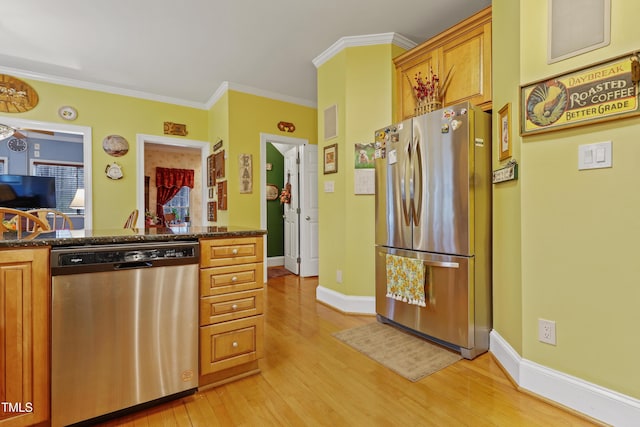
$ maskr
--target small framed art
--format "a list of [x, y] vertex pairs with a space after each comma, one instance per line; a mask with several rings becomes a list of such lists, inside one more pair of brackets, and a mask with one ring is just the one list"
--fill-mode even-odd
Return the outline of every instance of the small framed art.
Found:
[[512, 156], [512, 147], [511, 124], [511, 103], [507, 103], [503, 108], [499, 110], [498, 118], [499, 140], [499, 157], [500, 161], [506, 160]]
[[324, 168], [323, 170], [324, 174], [336, 173], [338, 170], [338, 159], [337, 144], [332, 144], [324, 147]]

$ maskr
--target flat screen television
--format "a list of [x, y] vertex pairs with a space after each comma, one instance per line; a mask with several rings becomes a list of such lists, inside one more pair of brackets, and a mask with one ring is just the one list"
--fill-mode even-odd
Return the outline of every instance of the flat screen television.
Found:
[[55, 177], [49, 177], [31, 176], [0, 174], [0, 206], [18, 209], [51, 208], [56, 208]]

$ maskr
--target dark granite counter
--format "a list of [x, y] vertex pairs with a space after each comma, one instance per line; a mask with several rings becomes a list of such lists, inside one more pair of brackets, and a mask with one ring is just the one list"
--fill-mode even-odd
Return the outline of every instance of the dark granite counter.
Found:
[[258, 236], [266, 234], [266, 230], [244, 228], [231, 226], [224, 227], [210, 226], [186, 226], [184, 227], [166, 227], [138, 229], [85, 230], [61, 230], [45, 232], [23, 233], [22, 238], [18, 240], [15, 232], [0, 233], [0, 248], [21, 247], [50, 246], [54, 247], [127, 243], [138, 242], [161, 242], [183, 240], [197, 240], [201, 238], [225, 238]]

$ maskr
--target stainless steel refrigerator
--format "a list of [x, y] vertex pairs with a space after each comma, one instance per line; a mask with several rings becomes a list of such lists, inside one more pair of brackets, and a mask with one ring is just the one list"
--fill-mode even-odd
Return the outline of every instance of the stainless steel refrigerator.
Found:
[[376, 131], [375, 189], [376, 259], [376, 310], [379, 321], [395, 324], [461, 352], [463, 357], [471, 359], [488, 350], [491, 325], [491, 116], [468, 103], [463, 103], [409, 119]]

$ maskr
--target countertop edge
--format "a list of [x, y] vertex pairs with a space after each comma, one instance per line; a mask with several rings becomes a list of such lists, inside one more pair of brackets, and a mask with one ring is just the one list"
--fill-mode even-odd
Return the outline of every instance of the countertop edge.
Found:
[[[150, 242], [185, 241], [194, 241], [203, 238], [227, 238], [252, 237], [266, 235], [268, 231], [259, 229], [233, 230], [191, 231], [169, 232], [165, 232], [155, 229], [145, 229], [143, 234], [120, 235], [107, 233], [96, 236], [92, 235], [86, 236], [62, 236], [58, 235], [46, 236], [46, 233], [38, 235], [30, 235], [22, 239], [15, 239], [7, 238], [0, 234], [0, 249], [13, 248], [39, 247], [48, 246], [53, 247], [68, 246], [100, 245], [126, 243]], [[153, 234], [148, 230], [154, 230]]]

